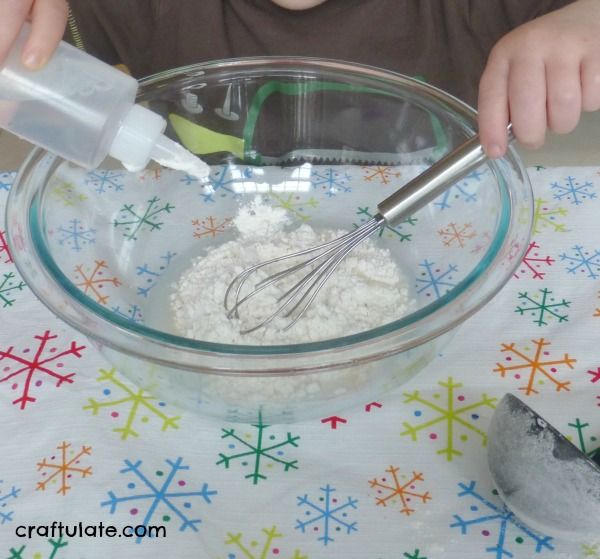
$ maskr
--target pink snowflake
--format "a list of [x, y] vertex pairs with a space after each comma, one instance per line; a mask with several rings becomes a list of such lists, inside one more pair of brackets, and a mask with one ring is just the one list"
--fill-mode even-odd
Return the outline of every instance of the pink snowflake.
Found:
[[4, 231], [0, 230], [0, 260], [4, 259], [3, 260], [3, 264], [4, 263], [8, 264], [13, 262], [12, 258]]
[[[6, 351], [0, 349], [0, 361], [5, 359], [14, 363], [5, 365], [0, 374], [5, 374], [0, 379], [0, 383], [13, 380], [11, 387], [15, 391], [20, 389], [21, 396], [11, 402], [15, 405], [19, 405], [20, 409], [24, 409], [29, 402], [34, 403], [37, 399], [31, 395], [32, 383], [36, 374], [44, 374], [55, 380], [55, 386], [59, 387], [64, 383], [73, 383], [73, 377], [76, 373], [60, 373], [55, 370], [64, 367], [62, 358], [70, 355], [80, 359], [84, 346], [78, 346], [74, 340], [68, 349], [61, 351], [56, 347], [47, 345], [59, 336], [52, 335], [48, 329], [43, 335], [37, 335], [33, 338], [40, 341], [35, 351], [28, 347], [23, 349], [20, 354], [13, 353], [14, 346], [10, 346]], [[38, 378], [34, 383], [35, 388], [41, 386], [44, 382]]]
[[525, 274], [529, 275], [532, 279], [543, 279], [546, 273], [545, 271], [540, 271], [541, 266], [550, 266], [556, 261], [549, 256], [540, 256], [540, 252], [536, 250], [541, 248], [536, 242], [531, 242], [528, 247], [518, 270], [512, 275], [518, 279]]

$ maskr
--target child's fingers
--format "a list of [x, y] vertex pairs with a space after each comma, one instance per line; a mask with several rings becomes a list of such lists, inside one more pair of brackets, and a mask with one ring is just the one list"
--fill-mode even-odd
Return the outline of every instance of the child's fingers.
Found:
[[578, 123], [581, 111], [582, 102], [580, 70], [579, 59], [567, 60], [556, 59], [547, 61], [546, 65], [547, 109], [547, 119], [549, 129], [557, 133], [567, 133], [572, 131]]
[[539, 58], [520, 58], [511, 64], [508, 85], [509, 109], [514, 133], [519, 142], [526, 147], [536, 149], [544, 143], [547, 124], [546, 107], [546, 79], [544, 62]]
[[32, 30], [23, 50], [22, 60], [25, 65], [32, 70], [41, 68], [51, 56], [63, 36], [68, 16], [68, 8], [65, 0], [36, 0], [31, 10]]
[[582, 107], [584, 111], [595, 111], [600, 109], [600, 53], [582, 60], [581, 69]]
[[505, 153], [507, 145], [507, 135], [506, 130], [509, 118], [507, 88], [508, 72], [508, 64], [504, 59], [500, 60], [491, 57], [479, 83], [478, 104], [478, 120], [480, 140], [487, 156], [491, 158], [501, 157]]
[[24, 22], [31, 8], [32, 0], [0, 0], [0, 64], [4, 61]]

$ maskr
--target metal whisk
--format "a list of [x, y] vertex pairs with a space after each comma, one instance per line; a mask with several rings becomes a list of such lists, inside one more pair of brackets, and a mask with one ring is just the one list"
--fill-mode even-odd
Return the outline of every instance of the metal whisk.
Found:
[[[434, 199], [453, 184], [483, 162], [486, 158], [477, 134], [377, 205], [378, 213], [370, 220], [354, 230], [326, 243], [272, 259], [248, 268], [238, 275], [229, 285], [224, 298], [224, 304], [229, 318], [239, 318], [240, 307], [251, 303], [253, 298], [265, 289], [283, 280], [289, 280], [294, 273], [300, 277], [284, 294], [278, 297], [276, 311], [257, 324], [240, 332], [246, 334], [261, 328], [280, 316], [291, 319], [283, 330], [291, 328], [302, 317], [325, 283], [345, 257], [359, 244], [384, 225], [395, 226]], [[268, 276], [257, 283], [252, 291], [242, 296], [242, 287], [254, 273], [261, 269], [306, 255], [305, 260]], [[509, 141], [514, 138], [509, 128]], [[233, 304], [229, 301], [233, 297]]]

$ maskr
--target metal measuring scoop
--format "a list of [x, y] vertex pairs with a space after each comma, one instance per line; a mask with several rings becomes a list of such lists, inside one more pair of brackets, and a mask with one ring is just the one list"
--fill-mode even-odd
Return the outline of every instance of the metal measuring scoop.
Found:
[[595, 453], [593, 460], [581, 451], [552, 426], [513, 394], [505, 394], [494, 412], [488, 432], [487, 452], [489, 469], [497, 489], [508, 508], [526, 524], [542, 533], [570, 540], [580, 540], [584, 538], [600, 538], [600, 452]]

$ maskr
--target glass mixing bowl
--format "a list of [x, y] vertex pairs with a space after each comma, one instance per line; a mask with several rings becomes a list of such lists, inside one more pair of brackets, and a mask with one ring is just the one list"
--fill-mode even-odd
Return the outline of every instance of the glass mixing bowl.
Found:
[[381, 229], [372, 240], [387, 248], [409, 280], [415, 305], [411, 313], [371, 330], [317, 342], [261, 346], [228, 344], [189, 339], [176, 334], [170, 321], [168, 301], [173, 282], [195, 257], [235, 237], [228, 219], [259, 193], [268, 204], [285, 208], [295, 226], [308, 222], [314, 229], [352, 230], [376, 211], [377, 203], [476, 132], [476, 112], [453, 97], [414, 79], [373, 68], [334, 61], [299, 58], [252, 58], [207, 63], [166, 72], [141, 80], [139, 101], [168, 118], [168, 133], [213, 165], [209, 182], [153, 167], [142, 173], [127, 173], [110, 159], [94, 172], [79, 168], [41, 149], [34, 150], [23, 165], [10, 192], [7, 211], [10, 246], [19, 271], [40, 300], [65, 321], [90, 339], [112, 365], [143, 387], [171, 403], [233, 421], [286, 422], [334, 414], [345, 406], [364, 404], [411, 378], [436, 357], [459, 325], [482, 306], [507, 282], [527, 247], [533, 206], [531, 188], [518, 156], [511, 148], [503, 160], [485, 163], [398, 227]]

